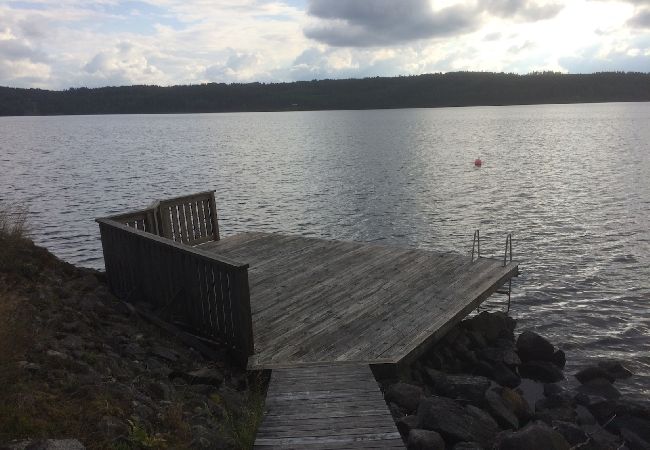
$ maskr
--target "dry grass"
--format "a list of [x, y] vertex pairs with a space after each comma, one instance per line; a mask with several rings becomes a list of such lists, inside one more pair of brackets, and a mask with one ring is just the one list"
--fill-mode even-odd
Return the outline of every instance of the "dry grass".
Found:
[[2, 248], [2, 252], [0, 252], [0, 269], [5, 271], [17, 268], [20, 264], [20, 254], [25, 245], [28, 241], [27, 216], [27, 209], [19, 204], [15, 203], [0, 202], [0, 248]]

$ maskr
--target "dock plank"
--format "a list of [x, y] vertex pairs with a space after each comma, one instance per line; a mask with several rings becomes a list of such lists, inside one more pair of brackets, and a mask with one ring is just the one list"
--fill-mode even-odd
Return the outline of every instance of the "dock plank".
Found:
[[249, 360], [249, 369], [299, 367], [327, 362], [334, 364], [379, 363], [398, 363], [408, 356], [417, 354], [431, 344], [506, 281], [517, 274], [517, 263], [512, 263], [504, 268], [502, 260], [482, 258], [472, 262], [469, 255], [355, 242], [335, 241], [297, 236], [255, 232], [240, 234], [202, 245], [203, 250], [248, 263], [255, 354]]
[[273, 370], [265, 404], [265, 416], [257, 432], [254, 449], [302, 449], [405, 448], [378, 386], [369, 367], [365, 365], [341, 367], [328, 365]]

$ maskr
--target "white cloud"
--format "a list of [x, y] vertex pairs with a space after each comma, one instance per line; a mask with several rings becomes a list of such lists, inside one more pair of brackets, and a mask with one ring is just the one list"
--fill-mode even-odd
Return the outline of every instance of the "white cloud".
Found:
[[0, 85], [56, 88], [126, 84], [180, 84], [210, 82], [287, 81], [302, 79], [377, 76], [456, 70], [528, 71], [545, 69], [566, 70], [578, 68], [638, 70], [648, 52], [649, 30], [646, 25], [646, 1], [565, 0], [561, 9], [555, 0], [354, 0], [313, 0], [302, 4], [292, 0], [146, 0], [126, 2], [119, 0], [34, 0], [27, 3], [0, 3]]

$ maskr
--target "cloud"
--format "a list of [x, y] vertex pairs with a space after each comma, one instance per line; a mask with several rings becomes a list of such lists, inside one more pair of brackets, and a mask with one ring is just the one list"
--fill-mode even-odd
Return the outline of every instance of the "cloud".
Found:
[[223, 82], [240, 82], [257, 80], [258, 82], [269, 77], [264, 73], [263, 64], [263, 58], [259, 53], [255, 53], [242, 51], [237, 51], [233, 49], [228, 49], [228, 55], [226, 61], [208, 66], [205, 70], [205, 75], [210, 81]]
[[564, 5], [557, 3], [548, 3], [542, 4], [529, 0], [484, 0], [480, 2], [484, 10], [495, 16], [507, 18], [513, 18], [525, 21], [535, 21], [546, 20], [554, 17], [563, 9]]
[[629, 48], [623, 51], [614, 50], [604, 54], [601, 54], [598, 47], [595, 46], [585, 50], [581, 55], [560, 58], [559, 63], [564, 69], [571, 73], [590, 73], [606, 71], [620, 71], [623, 67], [626, 71], [643, 72], [650, 72], [650, 51], [636, 48]]
[[636, 28], [645, 29], [650, 29], [650, 7], [646, 8], [642, 8], [637, 10], [632, 18], [628, 22], [629, 25]]
[[388, 46], [429, 38], [462, 34], [475, 29], [479, 23], [478, 17], [472, 7], [461, 5], [455, 5], [434, 11], [429, 0], [311, 0], [308, 9], [308, 14], [318, 19], [317, 23], [307, 26], [304, 31], [305, 37], [336, 47], [365, 47]]

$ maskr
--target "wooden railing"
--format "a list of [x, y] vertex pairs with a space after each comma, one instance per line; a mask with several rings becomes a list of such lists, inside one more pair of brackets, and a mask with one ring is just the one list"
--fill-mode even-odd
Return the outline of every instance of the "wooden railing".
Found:
[[253, 339], [248, 276], [248, 265], [235, 262], [145, 231], [148, 223], [148, 212], [140, 217], [139, 212], [132, 215], [133, 220], [144, 222], [144, 228], [130, 226], [123, 218], [128, 215], [96, 219], [99, 225], [108, 281], [111, 291], [120, 298], [146, 301], [168, 318], [186, 323], [199, 334], [211, 338], [219, 338], [228, 343], [244, 363], [253, 352]]
[[133, 228], [151, 233], [158, 234], [158, 221], [155, 207], [141, 210], [113, 216], [110, 218], [116, 221]]
[[219, 233], [214, 191], [207, 191], [195, 194], [163, 200], [157, 203], [156, 208], [158, 214], [159, 234], [175, 241], [190, 245], [196, 245], [210, 241], [219, 240]]

